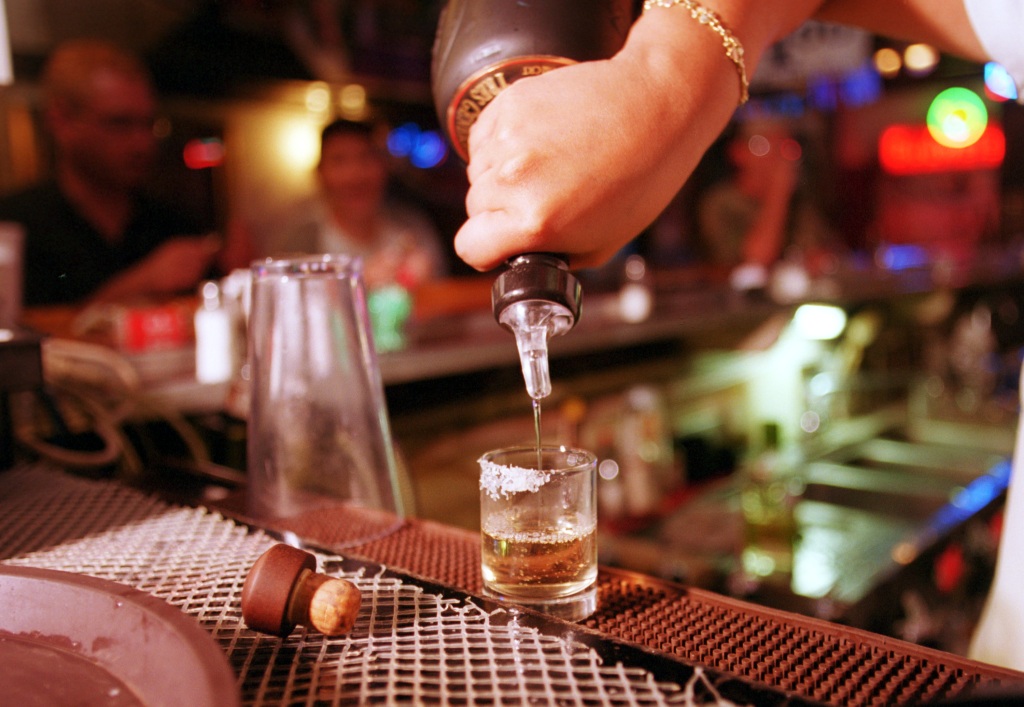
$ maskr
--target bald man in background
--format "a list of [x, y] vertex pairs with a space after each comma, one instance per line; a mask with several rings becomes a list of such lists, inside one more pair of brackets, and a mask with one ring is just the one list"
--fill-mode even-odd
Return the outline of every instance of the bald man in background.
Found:
[[76, 40], [58, 47], [49, 59], [42, 75], [43, 116], [53, 144], [55, 163], [50, 180], [0, 200], [0, 221], [20, 222], [26, 231], [24, 262], [24, 305], [31, 306], [123, 300], [144, 296], [169, 295], [190, 290], [213, 268], [220, 249], [219, 238], [201, 234], [192, 219], [148, 197], [143, 191], [158, 152], [154, 127], [157, 105], [149, 74], [138, 58], [110, 44], [92, 40]]

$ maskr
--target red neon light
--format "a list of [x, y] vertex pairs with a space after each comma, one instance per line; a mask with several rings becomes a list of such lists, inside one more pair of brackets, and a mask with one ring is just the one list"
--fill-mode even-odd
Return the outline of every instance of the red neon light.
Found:
[[880, 164], [885, 172], [894, 175], [908, 175], [941, 172], [992, 169], [1001, 166], [1005, 154], [1005, 135], [999, 126], [990, 124], [979, 140], [970, 146], [962, 148], [943, 147], [932, 138], [926, 126], [892, 125], [884, 130], [879, 140], [878, 151]]
[[185, 144], [183, 151], [183, 159], [188, 169], [203, 169], [217, 167], [223, 163], [224, 153], [224, 145], [217, 139], [194, 139]]

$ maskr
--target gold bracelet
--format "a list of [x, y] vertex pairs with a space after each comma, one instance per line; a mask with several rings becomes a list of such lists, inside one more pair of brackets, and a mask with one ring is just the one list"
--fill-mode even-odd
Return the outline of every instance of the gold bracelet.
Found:
[[668, 8], [678, 6], [687, 9], [694, 20], [707, 27], [720, 36], [728, 58], [735, 64], [740, 82], [740, 99], [738, 105], [742, 106], [749, 99], [749, 86], [744, 59], [744, 50], [742, 44], [728, 28], [723, 25], [719, 16], [715, 13], [694, 0], [645, 0], [643, 7], [644, 13], [654, 7]]

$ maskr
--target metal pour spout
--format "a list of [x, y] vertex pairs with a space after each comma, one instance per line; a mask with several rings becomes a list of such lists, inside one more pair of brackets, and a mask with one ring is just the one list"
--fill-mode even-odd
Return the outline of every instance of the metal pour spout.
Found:
[[567, 263], [564, 258], [548, 254], [524, 254], [509, 260], [508, 269], [497, 278], [492, 288], [492, 304], [495, 318], [503, 326], [511, 330], [515, 336], [527, 391], [531, 398], [538, 400], [551, 394], [547, 340], [568, 331], [576, 324], [581, 311], [582, 289], [577, 279], [569, 272]]

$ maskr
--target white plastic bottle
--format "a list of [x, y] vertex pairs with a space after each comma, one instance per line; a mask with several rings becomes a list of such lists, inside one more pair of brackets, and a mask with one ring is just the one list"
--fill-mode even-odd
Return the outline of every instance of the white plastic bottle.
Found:
[[200, 291], [202, 301], [195, 314], [196, 356], [196, 380], [204, 384], [214, 384], [227, 382], [232, 378], [235, 358], [234, 330], [230, 312], [223, 301], [218, 283], [210, 280], [202, 284]]

